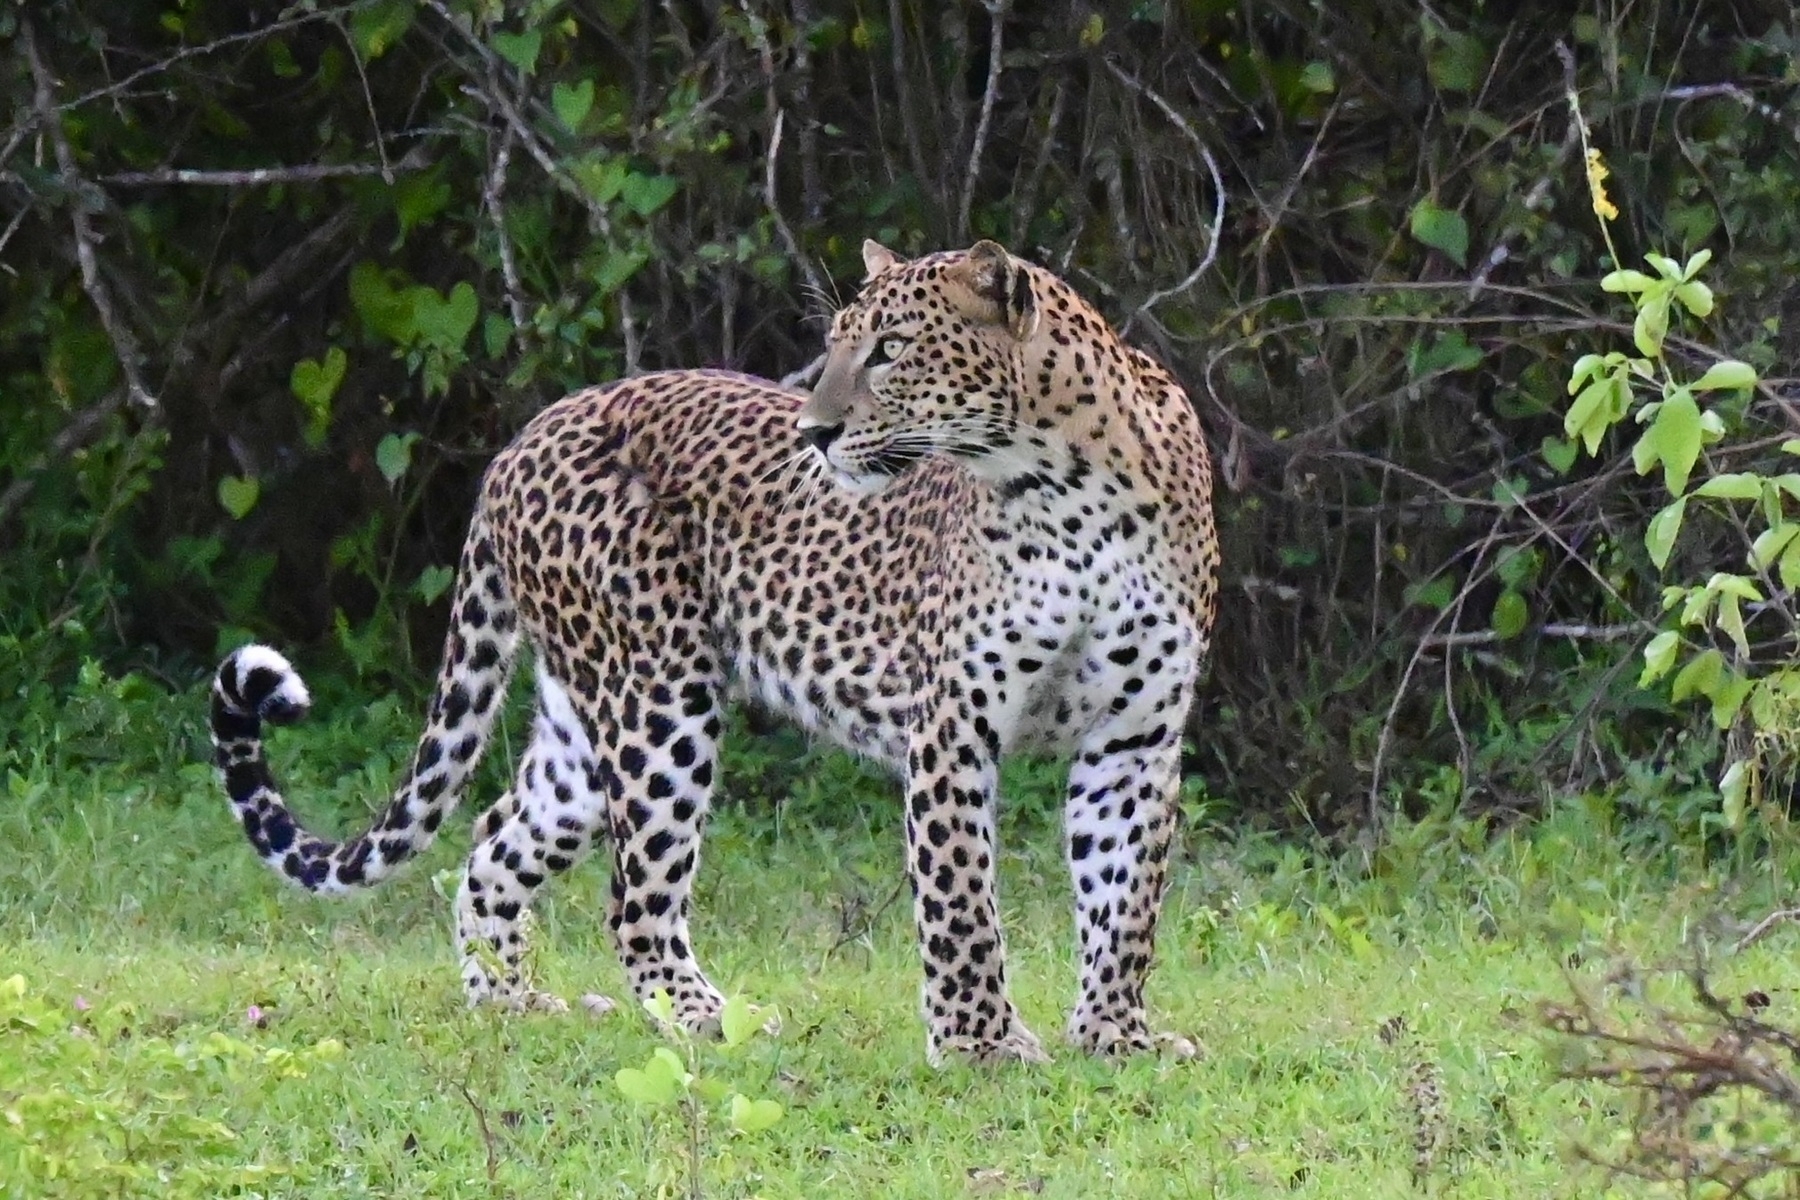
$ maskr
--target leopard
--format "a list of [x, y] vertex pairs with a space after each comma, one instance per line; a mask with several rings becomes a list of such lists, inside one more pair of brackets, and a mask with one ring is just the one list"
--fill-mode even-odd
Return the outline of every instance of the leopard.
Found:
[[1062, 846], [1072, 887], [1079, 982], [1064, 1034], [1079, 1051], [1110, 1058], [1167, 1046], [1148, 1021], [1144, 993], [1176, 837], [1183, 743], [1217, 610], [1219, 554], [1207, 441], [1193, 403], [1171, 370], [1130, 344], [1061, 276], [988, 241], [911, 258], [867, 241], [860, 290], [832, 316], [811, 393], [711, 368], [647, 373], [568, 395], [541, 410], [486, 467], [456, 573], [442, 659], [411, 763], [367, 831], [340, 841], [301, 825], [269, 768], [263, 728], [305, 716], [311, 695], [290, 661], [269, 645], [249, 644], [223, 659], [211, 687], [211, 733], [224, 793], [256, 854], [289, 881], [313, 893], [340, 894], [380, 884], [434, 841], [491, 739], [520, 649], [530, 647], [536, 668], [532, 732], [507, 789], [479, 818], [453, 907], [467, 1001], [514, 1011], [568, 1011], [568, 1002], [533, 982], [525, 928], [538, 890], [603, 845], [611, 856], [606, 925], [631, 990], [641, 1002], [665, 992], [675, 1021], [691, 1032], [717, 1031], [723, 998], [698, 963], [690, 928], [693, 889], [729, 705], [747, 701], [888, 769], [899, 779], [928, 1064], [1042, 1062], [1049, 1056], [1009, 996], [997, 887], [998, 767], [1015, 753], [1066, 762]]

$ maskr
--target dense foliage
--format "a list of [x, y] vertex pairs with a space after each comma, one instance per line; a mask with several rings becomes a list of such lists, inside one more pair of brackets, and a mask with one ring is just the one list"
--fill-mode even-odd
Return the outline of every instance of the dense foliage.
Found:
[[[854, 285], [864, 235], [912, 253], [990, 236], [1063, 272], [1186, 381], [1220, 455], [1228, 582], [1215, 669], [1196, 726], [1195, 769], [1240, 807], [1352, 827], [1399, 798], [1529, 807], [1552, 785], [1622, 781], [1677, 820], [1713, 808], [1711, 724], [1637, 687], [1638, 651], [1667, 623], [1643, 526], [1668, 497], [1618, 453], [1582, 460], [1563, 426], [1569, 365], [1582, 354], [1629, 347], [1630, 317], [1596, 283], [1611, 268], [1712, 248], [1716, 314], [1674, 327], [1666, 348], [1690, 378], [1723, 356], [1751, 363], [1763, 380], [1726, 409], [1734, 436], [1702, 468], [1779, 474], [1800, 247], [1796, 45], [1789, 6], [1749, 1], [1458, 5], [1141, 0], [1125, 3], [545, 0], [368, 0], [297, 3], [123, 0], [0, 8], [0, 84], [14, 117], [0, 135], [0, 549], [0, 720], [66, 692], [85, 659], [190, 682], [224, 641], [265, 634], [366, 678], [413, 680], [436, 651], [448, 575], [480, 466], [528, 415], [563, 391], [654, 366], [725, 365], [779, 377], [807, 366], [833, 296]], [[1695, 513], [1666, 571], [1683, 579], [1741, 565], [1749, 537], [1731, 515]], [[1776, 586], [1720, 650], [1740, 658], [1786, 658], [1790, 607]], [[1619, 263], [1610, 260], [1590, 195], [1572, 88], [1607, 169]]]

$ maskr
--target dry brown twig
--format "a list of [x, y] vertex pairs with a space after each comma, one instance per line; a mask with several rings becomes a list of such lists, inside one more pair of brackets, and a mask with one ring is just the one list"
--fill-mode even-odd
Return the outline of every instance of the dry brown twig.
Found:
[[1010, 9], [1010, 0], [984, 0], [983, 6], [990, 16], [990, 47], [988, 73], [981, 107], [964, 178], [957, 225], [958, 236], [965, 241], [970, 237], [970, 218], [973, 200], [1002, 71], [1004, 21]]

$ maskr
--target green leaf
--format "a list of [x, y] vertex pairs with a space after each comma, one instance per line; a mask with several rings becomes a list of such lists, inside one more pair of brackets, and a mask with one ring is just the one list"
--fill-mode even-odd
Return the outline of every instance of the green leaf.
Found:
[[422, 286], [414, 291], [414, 323], [419, 338], [448, 354], [459, 354], [479, 315], [479, 304], [473, 286], [464, 280], [455, 285], [447, 297], [442, 297], [433, 289]]
[[1707, 649], [1684, 666], [1671, 683], [1671, 700], [1678, 702], [1696, 695], [1711, 697], [1720, 685], [1725, 669], [1723, 657], [1717, 649]]
[[1500, 594], [1495, 603], [1490, 618], [1490, 627], [1499, 639], [1508, 640], [1519, 635], [1526, 627], [1529, 617], [1529, 608], [1523, 596], [1517, 591], [1507, 589]]
[[1761, 476], [1749, 473], [1724, 473], [1708, 479], [1696, 489], [1693, 494], [1701, 497], [1736, 500], [1758, 500], [1762, 494], [1763, 480]]
[[1704, 267], [1709, 264], [1713, 256], [1711, 249], [1701, 249], [1691, 256], [1681, 269], [1680, 276], [1683, 281], [1692, 281]]
[[322, 361], [303, 359], [296, 363], [290, 374], [290, 388], [310, 417], [305, 439], [311, 444], [320, 444], [328, 428], [332, 414], [331, 403], [345, 376], [347, 368], [347, 355], [341, 347], [330, 346]]
[[384, 0], [368, 7], [358, 7], [352, 14], [349, 24], [351, 39], [362, 59], [371, 61], [380, 57], [403, 37], [410, 28], [415, 14], [416, 5], [413, 0]]
[[634, 1103], [646, 1106], [659, 1106], [672, 1102], [677, 1096], [678, 1092], [673, 1079], [664, 1072], [655, 1072], [648, 1066], [643, 1069], [630, 1067], [622, 1068], [615, 1073], [615, 1083], [621, 1094]]
[[1739, 596], [1730, 594], [1724, 594], [1719, 597], [1717, 614], [1715, 618], [1715, 625], [1730, 637], [1740, 657], [1747, 657], [1749, 652]]
[[1668, 328], [1668, 313], [1673, 288], [1665, 283], [1657, 283], [1638, 300], [1639, 308], [1633, 329], [1634, 342], [1642, 354], [1652, 358], [1659, 357]]
[[1601, 281], [1601, 287], [1605, 292], [1617, 294], [1636, 294], [1646, 290], [1656, 282], [1648, 275], [1632, 269], [1618, 269], [1607, 274]]
[[750, 1002], [747, 997], [739, 994], [730, 997], [722, 1008], [720, 1017], [722, 1038], [728, 1047], [736, 1047], [755, 1034], [768, 1019], [763, 1008]]
[[666, 990], [659, 989], [641, 1002], [645, 1010], [660, 1027], [675, 1027], [674, 1007], [672, 998]]
[[1647, 252], [1644, 259], [1652, 265], [1663, 279], [1672, 282], [1680, 282], [1684, 279], [1682, 267], [1669, 258], [1654, 252]]
[[1738, 760], [1729, 765], [1718, 782], [1722, 802], [1721, 815], [1727, 828], [1733, 830], [1741, 829], [1744, 820], [1748, 791], [1749, 777], [1744, 760]]
[[581, 80], [578, 84], [572, 85], [562, 82], [557, 83], [552, 90], [552, 106], [559, 120], [572, 132], [576, 132], [592, 109], [595, 95], [595, 86], [592, 78]]
[[1441, 90], [1468, 93], [1477, 91], [1487, 71], [1490, 58], [1481, 40], [1471, 34], [1438, 29], [1427, 57], [1427, 73], [1433, 84]]
[[1330, 94], [1336, 90], [1335, 75], [1330, 64], [1320, 60], [1310, 61], [1302, 70], [1299, 79], [1301, 85], [1306, 91], [1316, 94]]
[[1722, 731], [1728, 729], [1734, 722], [1753, 686], [1752, 679], [1727, 670], [1724, 680], [1711, 694], [1713, 720], [1716, 728]]
[[1685, 490], [1692, 468], [1702, 450], [1702, 430], [1701, 415], [1693, 394], [1685, 388], [1677, 388], [1671, 396], [1657, 407], [1652, 422], [1634, 449], [1634, 461], [1640, 474], [1645, 474], [1659, 460], [1663, 467], [1666, 487], [1672, 495], [1681, 495]]
[[1406, 597], [1409, 602], [1441, 610], [1447, 607], [1454, 599], [1456, 587], [1454, 579], [1447, 575], [1441, 575], [1426, 582], [1412, 585], [1406, 589]]
[[1447, 255], [1460, 267], [1466, 267], [1469, 238], [1467, 223], [1460, 213], [1440, 207], [1429, 199], [1422, 199], [1411, 212], [1410, 231], [1418, 241]]
[[1757, 381], [1757, 372], [1749, 364], [1734, 360], [1716, 362], [1698, 379], [1688, 386], [1695, 391], [1744, 389], [1754, 386]]
[[542, 43], [542, 34], [540, 30], [532, 29], [519, 34], [503, 33], [496, 34], [493, 39], [494, 49], [508, 62], [524, 74], [529, 75], [534, 74]]
[[781, 1119], [784, 1110], [778, 1102], [768, 1099], [751, 1100], [741, 1094], [733, 1093], [730, 1106], [730, 1123], [733, 1129], [746, 1134], [753, 1134], [769, 1129]]
[[217, 494], [220, 504], [231, 517], [241, 520], [256, 506], [260, 493], [260, 484], [256, 478], [228, 476], [221, 479], [217, 487]]
[[414, 431], [404, 434], [389, 433], [382, 438], [376, 448], [376, 463], [383, 477], [391, 484], [396, 483], [410, 469], [413, 445], [421, 436]]
[[1714, 307], [1714, 298], [1712, 290], [1705, 284], [1698, 282], [1687, 282], [1677, 285], [1673, 290], [1673, 297], [1696, 317], [1703, 318], [1709, 316]]
[[414, 582], [413, 590], [422, 602], [428, 605], [433, 603], [448, 590], [454, 580], [454, 570], [450, 566], [439, 564], [425, 568]]
[[1481, 349], [1469, 343], [1460, 330], [1452, 330], [1438, 337], [1427, 348], [1422, 342], [1414, 341], [1408, 351], [1410, 376], [1414, 379], [1433, 374], [1469, 370], [1480, 365], [1484, 357]]
[[1645, 667], [1638, 682], [1638, 687], [1646, 687], [1665, 675], [1673, 666], [1681, 644], [1681, 636], [1677, 631], [1670, 630], [1659, 633], [1643, 649]]
[[1683, 496], [1661, 510], [1651, 519], [1646, 529], [1645, 545], [1654, 565], [1660, 570], [1666, 565], [1683, 520], [1687, 499]]
[[1800, 523], [1785, 522], [1770, 526], [1756, 537], [1747, 557], [1748, 564], [1755, 569], [1766, 570], [1788, 547], [1800, 533]]
[[1546, 435], [1542, 440], [1540, 448], [1541, 453], [1547, 464], [1560, 475], [1566, 475], [1573, 465], [1578, 453], [1577, 442], [1568, 439]]
[[634, 172], [626, 176], [620, 189], [620, 199], [640, 216], [647, 217], [659, 210], [673, 197], [679, 186], [679, 180], [673, 176], [645, 175]]
[[414, 289], [399, 286], [405, 278], [397, 273], [385, 270], [368, 260], [355, 265], [349, 274], [348, 291], [353, 307], [372, 332], [398, 345], [407, 346], [415, 339], [414, 310]]

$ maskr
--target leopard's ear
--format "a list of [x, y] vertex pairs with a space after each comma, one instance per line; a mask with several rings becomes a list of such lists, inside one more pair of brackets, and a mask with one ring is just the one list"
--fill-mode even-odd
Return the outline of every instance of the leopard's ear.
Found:
[[891, 250], [871, 239], [865, 239], [862, 246], [862, 255], [866, 273], [864, 283], [870, 282], [890, 270], [905, 265], [906, 260]]
[[958, 306], [969, 318], [1002, 325], [1017, 339], [1023, 342], [1035, 332], [1040, 317], [1027, 267], [992, 240], [981, 240], [968, 250], [962, 260], [949, 267], [948, 276], [968, 294], [958, 298]]

